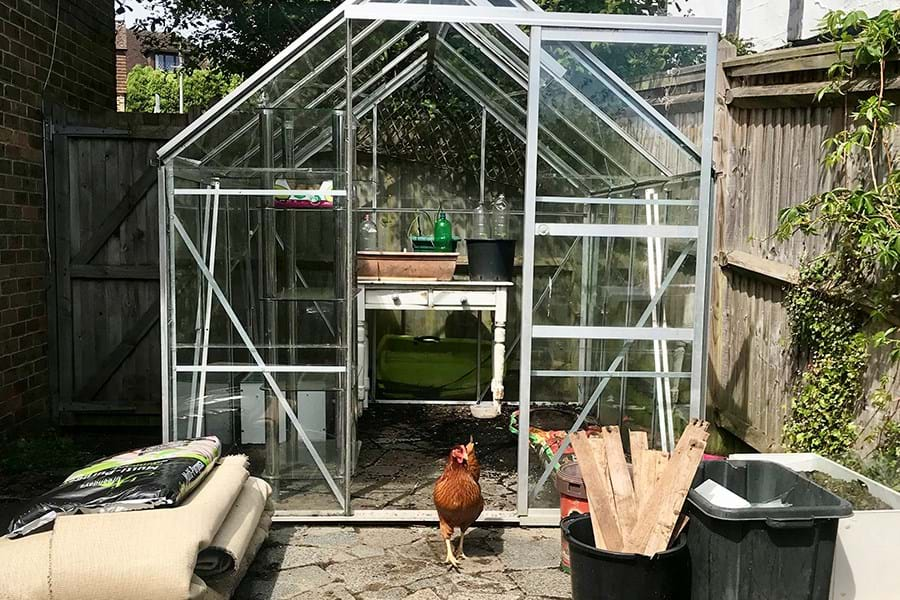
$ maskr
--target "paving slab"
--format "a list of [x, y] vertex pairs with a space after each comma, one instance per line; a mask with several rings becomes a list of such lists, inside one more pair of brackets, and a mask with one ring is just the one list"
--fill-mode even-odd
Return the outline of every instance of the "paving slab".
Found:
[[500, 558], [507, 570], [549, 569], [558, 567], [560, 563], [560, 545], [559, 530], [553, 529], [553, 536], [547, 534], [545, 529], [532, 529], [505, 528], [500, 537], [487, 539], [488, 547]]
[[235, 598], [245, 598], [249, 600], [289, 600], [312, 590], [325, 587], [332, 583], [332, 579], [324, 570], [317, 566], [309, 566], [289, 570], [279, 571], [267, 578], [245, 580], [236, 594]]
[[534, 600], [570, 597], [569, 576], [559, 570], [559, 531], [555, 528], [536, 529], [489, 527], [474, 528], [466, 536], [465, 549], [469, 559], [461, 562], [460, 571], [450, 569], [444, 564], [445, 546], [436, 526], [363, 527], [331, 526], [279, 526], [261, 550], [235, 596], [235, 600], [290, 600], [294, 598], [325, 598], [331, 600], [511, 600]]
[[571, 594], [570, 576], [558, 569], [543, 569], [541, 570], [528, 570], [516, 572], [513, 577], [520, 589], [529, 597], [569, 598]]

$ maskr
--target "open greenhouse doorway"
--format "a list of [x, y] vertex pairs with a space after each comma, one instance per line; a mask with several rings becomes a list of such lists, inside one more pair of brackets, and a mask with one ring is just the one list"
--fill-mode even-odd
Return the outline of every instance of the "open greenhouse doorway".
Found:
[[[626, 424], [650, 431], [657, 447], [668, 447], [686, 417], [701, 415], [711, 157], [711, 110], [717, 23], [705, 20], [545, 14], [528, 1], [472, 3], [349, 2], [341, 6], [160, 151], [165, 383], [165, 437], [216, 434], [231, 450], [249, 454], [254, 470], [274, 484], [280, 519], [434, 521], [431, 491], [452, 446], [476, 438], [488, 521], [556, 523], [559, 510], [553, 480], [573, 430], [591, 424]], [[473, 233], [476, 207], [500, 195], [509, 204], [509, 230], [518, 241], [514, 280], [469, 288], [465, 243], [450, 290], [435, 282], [369, 282], [357, 277], [359, 224], [374, 218], [378, 251], [410, 251], [417, 224], [441, 208], [462, 240]], [[653, 81], [675, 62], [695, 68], [699, 118], [670, 120]], [[494, 419], [474, 419], [471, 404], [502, 398], [504, 411]], [[455, 364], [437, 369], [436, 343]]]

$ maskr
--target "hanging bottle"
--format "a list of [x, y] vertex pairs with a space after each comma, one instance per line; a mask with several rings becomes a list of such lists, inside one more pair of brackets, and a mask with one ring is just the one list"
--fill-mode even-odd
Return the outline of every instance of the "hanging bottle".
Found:
[[435, 251], [442, 252], [447, 252], [451, 251], [452, 241], [452, 226], [445, 213], [441, 207], [437, 218], [434, 223], [433, 243]]
[[377, 228], [373, 214], [368, 213], [364, 215], [359, 227], [358, 244], [358, 250], [363, 251], [368, 251], [377, 250], [378, 243], [377, 240]]
[[473, 239], [486, 239], [490, 238], [490, 233], [487, 210], [486, 209], [483, 201], [481, 201], [475, 210], [474, 215], [474, 232]]
[[502, 193], [494, 199], [492, 214], [492, 237], [495, 239], [507, 239], [509, 234], [509, 205]]

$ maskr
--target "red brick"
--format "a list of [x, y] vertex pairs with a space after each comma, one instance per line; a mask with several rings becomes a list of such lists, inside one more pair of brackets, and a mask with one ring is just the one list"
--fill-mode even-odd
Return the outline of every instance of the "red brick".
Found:
[[115, 109], [116, 84], [115, 29], [113, 4], [106, 0], [16, 0], [0, 3], [0, 181], [0, 373], [0, 440], [15, 434], [26, 421], [32, 423], [46, 415], [48, 401], [46, 283], [49, 268], [46, 250], [42, 144], [42, 85], [47, 78], [57, 11], [59, 6], [59, 25], [55, 55], [46, 96], [54, 102], [75, 110]]

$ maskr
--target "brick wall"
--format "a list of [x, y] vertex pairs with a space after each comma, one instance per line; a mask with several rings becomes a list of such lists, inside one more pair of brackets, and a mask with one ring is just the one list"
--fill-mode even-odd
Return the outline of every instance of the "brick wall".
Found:
[[[42, 100], [80, 110], [115, 109], [114, 9], [112, 0], [1, 0], [0, 5], [0, 440], [42, 423], [48, 412], [49, 386], [47, 348], [48, 331], [47, 302], [48, 261], [42, 159]], [[59, 19], [55, 56], [46, 89], [42, 91], [51, 63], [58, 5]]]

